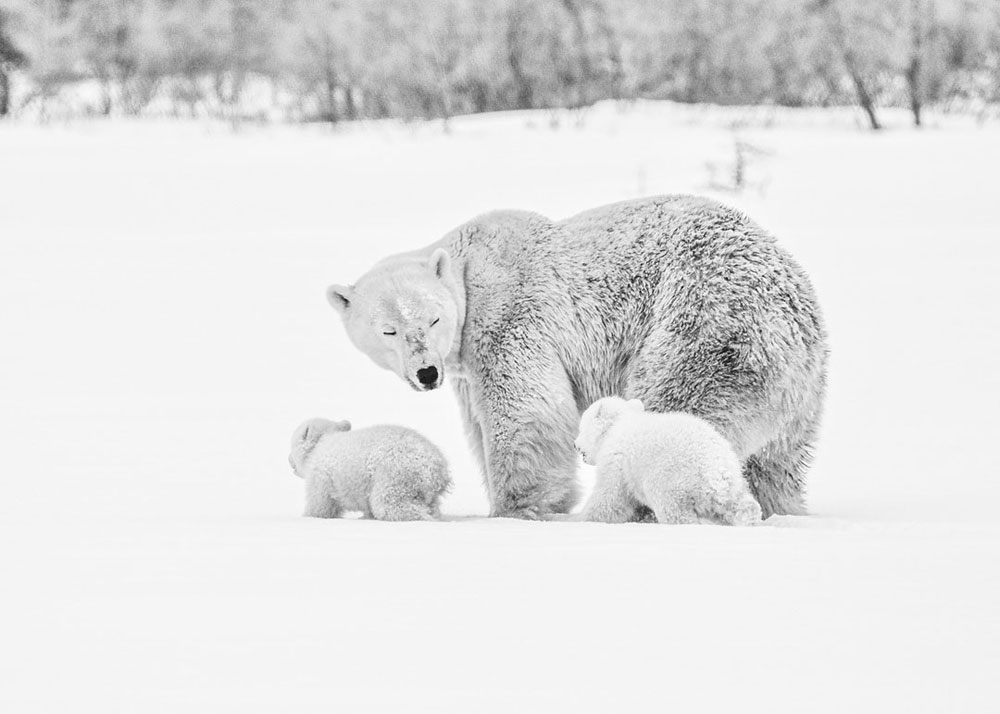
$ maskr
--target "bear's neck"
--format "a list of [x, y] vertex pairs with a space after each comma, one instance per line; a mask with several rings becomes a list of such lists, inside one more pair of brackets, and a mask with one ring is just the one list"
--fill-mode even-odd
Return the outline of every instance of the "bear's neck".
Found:
[[463, 371], [462, 362], [462, 349], [466, 316], [466, 307], [467, 303], [464, 277], [465, 261], [454, 257], [451, 262], [448, 279], [444, 282], [455, 303], [456, 309], [456, 323], [455, 336], [448, 354], [445, 359], [446, 364], [454, 374], [461, 375]]

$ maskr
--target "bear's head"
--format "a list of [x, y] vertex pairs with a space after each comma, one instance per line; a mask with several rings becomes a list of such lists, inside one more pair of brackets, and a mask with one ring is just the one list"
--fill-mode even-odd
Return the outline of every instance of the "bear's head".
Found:
[[454, 286], [449, 255], [444, 249], [436, 249], [429, 258], [403, 256], [382, 261], [351, 286], [331, 285], [327, 290], [328, 301], [340, 313], [350, 341], [381, 367], [393, 371], [419, 392], [438, 388], [443, 383], [445, 361], [452, 350], [459, 330], [459, 311], [453, 291]]
[[611, 428], [624, 413], [638, 413], [644, 411], [643, 403], [639, 399], [626, 400], [619, 397], [606, 397], [596, 401], [587, 408], [581, 418], [579, 433], [575, 441], [575, 445], [585, 463], [589, 465], [595, 464], [605, 437]]
[[302, 423], [294, 432], [291, 440], [289, 462], [294, 473], [301, 478], [305, 476], [303, 467], [306, 460], [323, 435], [333, 432], [346, 432], [351, 430], [351, 422], [344, 420], [335, 422], [327, 419], [319, 418], [313, 418]]

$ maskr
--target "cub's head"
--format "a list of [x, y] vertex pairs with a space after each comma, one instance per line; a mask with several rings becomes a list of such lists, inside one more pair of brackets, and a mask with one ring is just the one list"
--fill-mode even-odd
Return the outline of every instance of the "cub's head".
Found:
[[313, 418], [302, 423], [294, 432], [291, 440], [289, 460], [290, 465], [297, 476], [303, 477], [303, 466], [306, 459], [323, 435], [332, 432], [345, 432], [351, 430], [351, 423], [345, 420], [337, 422], [321, 418]]
[[333, 285], [327, 289], [327, 299], [340, 314], [350, 340], [379, 366], [394, 372], [418, 391], [432, 390], [441, 385], [444, 378], [444, 363], [454, 343], [459, 327], [458, 308], [450, 288], [454, 286], [449, 255], [444, 249], [437, 249], [429, 259], [406, 257], [390, 259], [377, 265], [351, 286]]
[[579, 431], [575, 444], [585, 464], [594, 465], [606, 435], [615, 422], [625, 413], [638, 413], [644, 410], [642, 402], [637, 399], [627, 400], [617, 397], [607, 397], [596, 401], [582, 414]]

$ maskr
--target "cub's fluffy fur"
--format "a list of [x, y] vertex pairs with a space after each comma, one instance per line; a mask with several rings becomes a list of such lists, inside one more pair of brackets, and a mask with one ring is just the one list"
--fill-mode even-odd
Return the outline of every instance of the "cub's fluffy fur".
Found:
[[580, 516], [583, 520], [613, 522], [639, 520], [646, 509], [651, 510], [659, 523], [688, 523], [711, 522], [749, 526], [761, 520], [761, 508], [750, 492], [741, 472], [740, 463], [731, 445], [716, 429], [703, 419], [684, 413], [659, 414], [645, 411], [640, 401], [612, 397], [598, 400], [584, 412], [576, 445], [585, 462], [597, 466], [597, 479], [593, 493]]
[[306, 482], [305, 517], [339, 518], [345, 511], [358, 511], [370, 518], [395, 521], [436, 519], [440, 516], [439, 501], [451, 484], [446, 461], [439, 449], [419, 433], [405, 427], [382, 425], [352, 431], [350, 422], [315, 418], [302, 423], [293, 434], [289, 460], [294, 472]]

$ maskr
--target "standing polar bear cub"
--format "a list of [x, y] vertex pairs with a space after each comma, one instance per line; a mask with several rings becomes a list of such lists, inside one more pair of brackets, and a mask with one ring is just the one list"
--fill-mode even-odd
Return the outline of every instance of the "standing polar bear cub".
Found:
[[636, 520], [643, 507], [651, 509], [659, 523], [688, 523], [711, 522], [750, 526], [761, 521], [761, 508], [750, 492], [741, 472], [741, 465], [730, 443], [706, 421], [689, 414], [676, 412], [659, 414], [645, 411], [641, 401], [609, 397], [597, 401], [584, 412], [576, 445], [586, 464], [597, 466], [597, 479], [593, 493], [581, 514], [583, 521], [624, 522]]
[[388, 521], [429, 520], [440, 518], [439, 501], [451, 485], [446, 460], [438, 448], [419, 433], [401, 426], [381, 425], [352, 431], [350, 422], [315, 418], [302, 423], [293, 434], [289, 461], [295, 473], [306, 481], [306, 503], [303, 516], [337, 518], [347, 511], [362, 512], [365, 517]]

